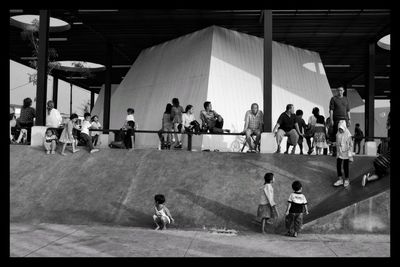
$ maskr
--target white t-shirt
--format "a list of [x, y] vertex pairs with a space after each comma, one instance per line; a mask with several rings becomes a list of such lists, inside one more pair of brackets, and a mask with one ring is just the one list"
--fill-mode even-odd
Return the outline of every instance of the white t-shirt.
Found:
[[128, 116], [127, 114], [126, 121], [136, 121], [134, 119], [134, 115], [133, 114], [129, 114]]
[[46, 126], [51, 127], [58, 128], [60, 125], [62, 121], [62, 118], [59, 111], [53, 108], [50, 112], [50, 116], [48, 113], [48, 111], [46, 111]]
[[260, 205], [264, 205], [269, 204], [272, 206], [276, 205], [276, 203], [274, 201], [274, 193], [273, 188], [271, 184], [266, 184], [260, 188], [260, 197], [261, 195], [260, 201]]
[[182, 116], [182, 124], [184, 127], [188, 127], [190, 126], [190, 122], [194, 121], [195, 119], [194, 114], [183, 113]]
[[89, 121], [85, 120], [83, 120], [81, 128], [81, 133], [83, 133], [89, 135], [89, 128], [91, 127], [91, 123]]
[[[96, 122], [94, 121], [91, 123], [92, 129], [99, 129], [101, 126], [100, 122]], [[90, 134], [91, 132], [91, 136], [99, 135], [102, 133], [98, 131], [91, 131]]]

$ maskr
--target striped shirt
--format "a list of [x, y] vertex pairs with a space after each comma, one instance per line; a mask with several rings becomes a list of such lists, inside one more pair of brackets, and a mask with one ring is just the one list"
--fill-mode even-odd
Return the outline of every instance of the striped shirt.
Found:
[[249, 121], [248, 122], [247, 129], [256, 130], [258, 129], [261, 130], [263, 122], [263, 113], [262, 111], [258, 111], [255, 116], [250, 109], [248, 110], [245, 115], [245, 122]]
[[374, 160], [375, 165], [378, 170], [385, 172], [388, 168], [389, 170], [391, 160], [390, 151], [390, 149], [387, 153], [380, 155]]

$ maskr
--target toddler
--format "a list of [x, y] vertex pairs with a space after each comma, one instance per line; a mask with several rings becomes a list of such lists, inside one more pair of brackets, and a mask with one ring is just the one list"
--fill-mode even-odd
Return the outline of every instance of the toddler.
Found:
[[292, 188], [294, 192], [290, 194], [288, 201], [288, 205], [287, 207], [285, 220], [286, 228], [288, 229], [287, 236], [297, 237], [298, 233], [301, 229], [303, 221], [303, 213], [309, 214], [307, 205], [307, 201], [305, 197], [302, 193], [302, 185], [299, 180], [292, 183]]
[[46, 154], [55, 154], [56, 144], [57, 138], [53, 131], [51, 129], [47, 129], [45, 134], [44, 141], [43, 140], [44, 147], [46, 151]]
[[154, 208], [155, 210], [155, 214], [153, 215], [153, 219], [156, 224], [156, 226], [155, 230], [162, 230], [166, 229], [166, 226], [172, 222], [174, 222], [174, 220], [167, 207], [164, 205], [165, 201], [165, 196], [161, 194], [157, 194], [154, 198], [155, 200], [155, 204]]

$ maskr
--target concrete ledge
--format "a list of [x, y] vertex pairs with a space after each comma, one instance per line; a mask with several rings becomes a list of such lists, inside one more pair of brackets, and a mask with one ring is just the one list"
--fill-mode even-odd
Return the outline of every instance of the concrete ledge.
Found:
[[365, 141], [364, 147], [365, 151], [365, 155], [372, 156], [376, 156], [377, 154], [377, 146], [375, 141], [367, 141], [366, 143]]
[[43, 139], [45, 135], [45, 133], [48, 127], [46, 126], [33, 126], [31, 129], [31, 146], [42, 146], [43, 144]]

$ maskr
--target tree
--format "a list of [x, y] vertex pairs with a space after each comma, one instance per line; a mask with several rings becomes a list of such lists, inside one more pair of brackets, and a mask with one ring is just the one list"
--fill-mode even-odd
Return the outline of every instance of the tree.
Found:
[[[28, 40], [32, 49], [32, 56], [37, 58], [36, 59], [29, 61], [30, 66], [35, 69], [36, 69], [36, 73], [32, 74], [28, 74], [28, 80], [34, 84], [32, 85], [37, 85], [37, 68], [38, 70], [37, 60], [39, 53], [39, 39], [38, 35], [39, 31], [39, 20], [35, 18], [32, 22], [32, 26], [24, 29], [21, 33], [22, 40]], [[53, 48], [48, 48], [48, 71], [46, 72], [50, 75], [53, 69], [58, 67], [61, 65], [55, 60], [58, 56], [57, 51]]]

